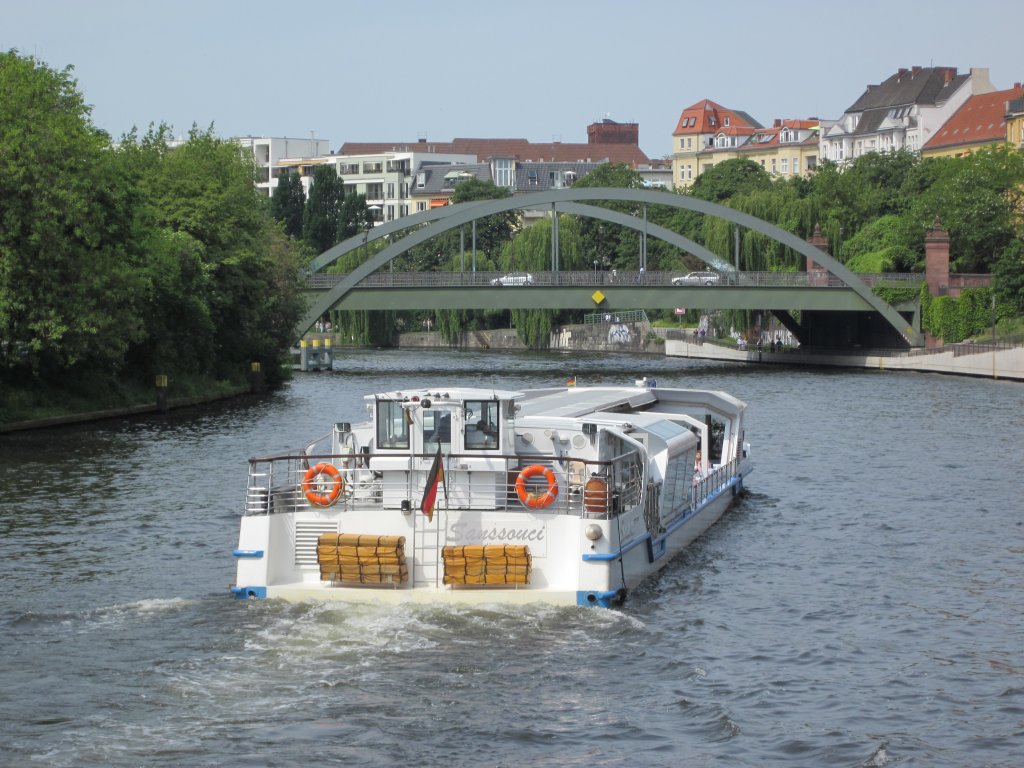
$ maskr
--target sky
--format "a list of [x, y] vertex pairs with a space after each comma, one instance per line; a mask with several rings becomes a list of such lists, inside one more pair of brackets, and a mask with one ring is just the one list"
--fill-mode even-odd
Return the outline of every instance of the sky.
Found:
[[58, 70], [70, 65], [96, 125], [117, 138], [133, 128], [164, 122], [183, 135], [194, 123], [224, 137], [245, 135], [326, 139], [335, 152], [346, 141], [414, 142], [419, 138], [445, 142], [457, 138], [523, 138], [533, 142], [587, 142], [586, 126], [601, 119], [638, 123], [641, 148], [653, 159], [670, 155], [672, 131], [683, 108], [707, 98], [768, 125], [776, 118], [838, 118], [871, 84], [880, 83], [904, 66], [986, 67], [997, 90], [1024, 81], [1024, 5], [1018, 0], [933, 0], [923, 3], [865, 0], [855, 3], [772, 3], [737, 0], [433, 0], [293, 0], [284, 3], [261, 0], [0, 0], [0, 50], [16, 49]]

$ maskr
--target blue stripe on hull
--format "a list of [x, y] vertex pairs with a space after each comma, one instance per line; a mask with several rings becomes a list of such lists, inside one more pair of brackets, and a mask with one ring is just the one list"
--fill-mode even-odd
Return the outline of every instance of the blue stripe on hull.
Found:
[[231, 587], [230, 590], [236, 599], [261, 598], [267, 598], [267, 588], [264, 586], [255, 586], [237, 587]]

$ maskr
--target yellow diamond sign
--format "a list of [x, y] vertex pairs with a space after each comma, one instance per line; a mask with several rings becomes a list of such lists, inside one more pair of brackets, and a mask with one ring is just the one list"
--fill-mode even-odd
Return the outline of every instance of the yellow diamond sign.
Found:
[[592, 295], [592, 299], [595, 304], [600, 304], [604, 301], [606, 297], [600, 290], [596, 290]]

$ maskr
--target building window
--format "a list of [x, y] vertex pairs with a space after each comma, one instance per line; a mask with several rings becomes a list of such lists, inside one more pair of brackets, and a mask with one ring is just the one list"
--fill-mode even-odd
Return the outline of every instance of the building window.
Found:
[[686, 139], [687, 149], [691, 149], [692, 147], [692, 137], [690, 137]]
[[771, 160], [771, 174], [774, 175], [777, 173], [776, 160], [777, 159], [773, 158]]
[[426, 202], [422, 201], [420, 201], [416, 203], [416, 208], [417, 212], [421, 212], [426, 210]]
[[781, 158], [781, 174], [788, 174], [788, 158]]
[[419, 172], [417, 175], [416, 185], [419, 189], [425, 187], [426, 181], [426, 172]]
[[513, 161], [510, 159], [497, 159], [495, 162], [495, 182], [497, 186], [502, 187], [509, 188], [513, 187]]
[[395, 195], [395, 187], [394, 183], [390, 182], [387, 185], [386, 197], [389, 199], [394, 199]]
[[684, 149], [685, 140], [682, 138], [680, 138], [680, 148], [681, 150]]
[[729, 127], [730, 125], [730, 117], [725, 115], [723, 123], [725, 127]]
[[816, 169], [816, 156], [810, 154], [806, 159], [806, 169], [809, 171]]

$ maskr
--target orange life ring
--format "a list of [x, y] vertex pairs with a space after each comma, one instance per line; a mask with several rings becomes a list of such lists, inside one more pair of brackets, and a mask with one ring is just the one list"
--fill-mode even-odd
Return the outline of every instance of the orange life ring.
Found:
[[[541, 465], [532, 465], [523, 469], [519, 474], [515, 482], [516, 492], [521, 502], [531, 509], [544, 508], [550, 505], [558, 496], [558, 487], [556, 478], [552, 470]], [[547, 491], [542, 494], [536, 494], [528, 491], [526, 485], [527, 480], [541, 474], [547, 482]]]
[[[329, 463], [321, 462], [310, 468], [306, 471], [302, 485], [303, 493], [311, 505], [322, 507], [328, 507], [335, 503], [344, 489], [345, 482], [338, 469]], [[330, 478], [330, 489], [323, 493], [319, 492], [321, 475], [325, 475]]]

